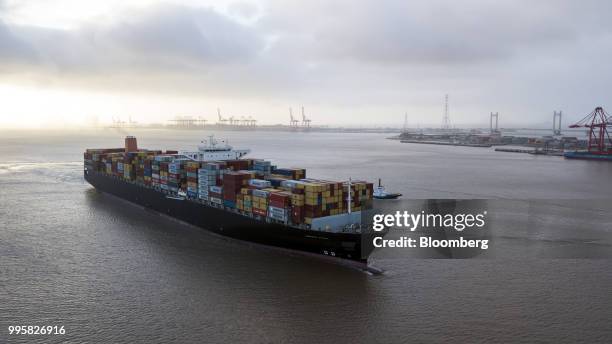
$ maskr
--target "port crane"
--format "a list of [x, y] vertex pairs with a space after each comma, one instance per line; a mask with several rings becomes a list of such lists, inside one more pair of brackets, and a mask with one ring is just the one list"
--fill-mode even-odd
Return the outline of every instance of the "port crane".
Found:
[[290, 127], [295, 128], [297, 128], [298, 124], [299, 121], [293, 117], [292, 109], [290, 106], [289, 110], [290, 118]]
[[247, 124], [250, 126], [255, 127], [257, 124], [257, 120], [255, 119], [251, 116], [250, 115], [247, 119]]
[[601, 107], [597, 107], [595, 110], [576, 123], [569, 126], [569, 128], [587, 128], [589, 137], [588, 142], [588, 150], [590, 153], [604, 155], [612, 155], [612, 139], [607, 129], [607, 125], [612, 125], [612, 117]]
[[306, 128], [310, 128], [310, 126], [311, 120], [306, 117], [305, 115], [304, 106], [301, 107], [302, 119], [302, 125]]
[[128, 121], [121, 120], [121, 117], [119, 117], [115, 118], [113, 115], [112, 120], [112, 124], [111, 128], [132, 128], [137, 126], [137, 122], [132, 120], [131, 116], [128, 116]]
[[198, 116], [198, 118], [196, 122], [199, 124], [197, 125], [205, 126], [207, 121], [207, 120], [202, 117], [203, 116]]
[[124, 127], [126, 126], [126, 122], [121, 120], [121, 118], [120, 117], [116, 118], [113, 115], [112, 120], [113, 125], [110, 127], [115, 128], [119, 128]]
[[218, 124], [223, 125], [227, 124], [227, 122], [228, 120], [223, 118], [221, 115], [220, 109], [218, 108], [217, 107], [218, 123]]
[[203, 118], [199, 115], [197, 119], [192, 116], [177, 116], [173, 119], [169, 120], [169, 122], [172, 122], [176, 127], [183, 128], [190, 128], [201, 127], [205, 126], [207, 120]]
[[251, 116], [245, 117], [247, 116], [241, 116], [239, 121], [237, 120], [233, 123], [239, 123], [240, 126], [251, 127], [255, 127], [256, 125], [257, 120], [253, 119], [253, 117]]

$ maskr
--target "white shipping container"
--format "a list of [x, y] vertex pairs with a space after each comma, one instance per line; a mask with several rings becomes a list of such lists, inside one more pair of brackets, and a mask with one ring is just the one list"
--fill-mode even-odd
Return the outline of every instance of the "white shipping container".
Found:
[[210, 197], [210, 201], [214, 203], [221, 204], [223, 204], [223, 200], [219, 198], [215, 197]]
[[254, 186], [258, 188], [268, 188], [272, 186], [271, 182], [267, 180], [257, 179], [250, 179], [249, 181], [249, 185]]
[[282, 221], [286, 221], [287, 219], [287, 215], [281, 215], [272, 213], [268, 213], [268, 217], [269, 217], [276, 220]]
[[222, 194], [223, 192], [223, 188], [219, 186], [210, 186], [209, 188], [210, 192], [216, 193], [218, 194]]
[[296, 187], [298, 184], [298, 182], [294, 180], [283, 180], [285, 181], [281, 181], [280, 185], [283, 187], [287, 187], [292, 189]]
[[269, 193], [266, 191], [256, 189], [251, 193], [256, 197], [267, 198]]
[[272, 213], [280, 215], [287, 215], [288, 211], [287, 209], [283, 208], [276, 207], [272, 206], [269, 206], [269, 213]]

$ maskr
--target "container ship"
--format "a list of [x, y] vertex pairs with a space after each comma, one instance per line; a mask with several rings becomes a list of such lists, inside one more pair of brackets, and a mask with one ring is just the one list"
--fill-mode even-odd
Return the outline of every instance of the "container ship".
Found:
[[136, 137], [128, 136], [125, 140], [125, 148], [87, 149], [84, 155], [84, 179], [98, 190], [221, 235], [250, 242], [331, 257], [337, 261], [356, 263], [361, 267], [368, 268], [368, 257], [373, 250], [372, 239], [382, 233], [374, 233], [363, 219], [367, 210], [372, 208], [373, 183], [361, 181], [350, 181], [340, 182], [306, 178], [306, 170], [301, 168], [278, 168], [268, 160], [243, 158], [250, 151], [234, 149], [225, 142], [219, 142], [212, 136], [202, 142], [195, 151], [154, 150], [138, 149]]

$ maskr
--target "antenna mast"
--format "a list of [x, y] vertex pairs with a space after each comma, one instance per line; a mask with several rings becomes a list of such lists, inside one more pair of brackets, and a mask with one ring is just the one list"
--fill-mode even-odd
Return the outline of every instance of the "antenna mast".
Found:
[[351, 201], [352, 203], [351, 194], [352, 193], [351, 186], [351, 179], [349, 176], [348, 187], [348, 214], [351, 214]]
[[447, 93], [445, 96], [444, 119], [443, 117], [443, 129], [447, 130], [450, 129], [449, 109], [449, 96]]

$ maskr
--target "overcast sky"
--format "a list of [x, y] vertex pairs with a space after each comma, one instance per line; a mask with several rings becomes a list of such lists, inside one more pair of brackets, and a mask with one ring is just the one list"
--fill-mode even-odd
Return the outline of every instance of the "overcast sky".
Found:
[[500, 126], [552, 126], [552, 111], [563, 110], [567, 122], [580, 119], [596, 106], [608, 106], [612, 88], [610, 60], [612, 49], [612, 1], [541, 0], [537, 1], [497, 0], [362, 1], [356, 0], [297, 1], [285, 0], [231, 1], [157, 1], [0, 0], [0, 92], [2, 99], [0, 126], [37, 126], [52, 123], [86, 123], [95, 117], [104, 122], [116, 115], [141, 121], [162, 121], [177, 115], [201, 115], [213, 121], [218, 106], [225, 115], [250, 115], [265, 123], [288, 123], [288, 108], [304, 105], [314, 124], [391, 125], [401, 126], [407, 112], [409, 126], [439, 126], [442, 122], [445, 93], [450, 94], [450, 118], [455, 126], [487, 126], [490, 111], [500, 112]]

